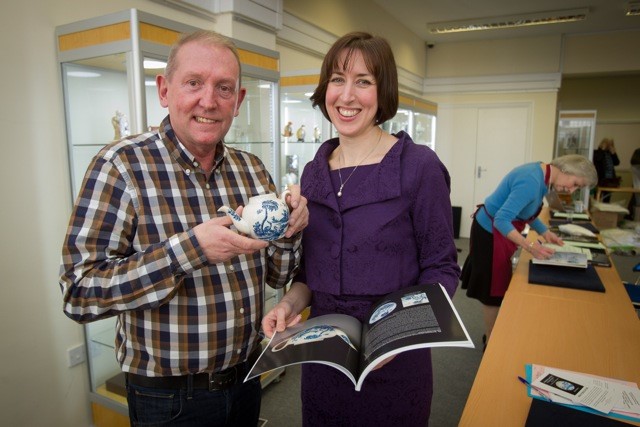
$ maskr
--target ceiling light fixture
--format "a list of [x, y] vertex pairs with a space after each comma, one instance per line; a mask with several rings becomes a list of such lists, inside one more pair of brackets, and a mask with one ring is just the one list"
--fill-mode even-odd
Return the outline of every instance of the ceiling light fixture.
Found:
[[509, 28], [511, 28], [581, 21], [586, 19], [589, 9], [587, 8], [575, 9], [535, 13], [487, 18], [431, 23], [427, 23], [427, 28], [430, 33], [435, 34], [440, 34]]
[[144, 59], [143, 64], [144, 68], [147, 69], [162, 69], [166, 67], [166, 62], [158, 60]]
[[67, 71], [67, 76], [74, 77], [87, 78], [91, 78], [100, 77], [101, 75], [100, 73], [87, 71], [69, 71], [68, 73]]

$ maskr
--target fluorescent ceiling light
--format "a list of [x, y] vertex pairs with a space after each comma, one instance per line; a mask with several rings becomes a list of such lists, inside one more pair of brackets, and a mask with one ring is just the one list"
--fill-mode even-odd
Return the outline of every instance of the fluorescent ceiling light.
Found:
[[297, 100], [283, 100], [283, 103], [300, 103], [303, 101]]
[[260, 84], [259, 83], [258, 88], [261, 88], [266, 89], [271, 88], [271, 84]]
[[102, 74], [96, 72], [82, 71], [69, 71], [68, 73], [67, 71], [67, 76], [74, 77], [87, 78], [91, 78], [100, 77], [101, 75]]
[[166, 62], [157, 60], [144, 59], [143, 64], [144, 68], [147, 69], [162, 69], [166, 67]]
[[145, 86], [151, 87], [152, 86], [156, 86], [156, 83], [154, 79], [145, 79]]
[[313, 95], [313, 92], [307, 92], [303, 94], [305, 95], [303, 96], [310, 97]]
[[587, 8], [564, 10], [516, 15], [475, 19], [433, 23], [427, 23], [427, 27], [430, 33], [435, 34], [441, 34], [463, 32], [532, 26], [537, 25], [552, 24], [581, 21], [586, 19], [589, 9]]

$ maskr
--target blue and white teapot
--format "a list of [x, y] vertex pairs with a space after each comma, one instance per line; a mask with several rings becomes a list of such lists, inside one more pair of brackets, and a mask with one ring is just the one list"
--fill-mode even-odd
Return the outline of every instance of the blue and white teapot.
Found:
[[249, 201], [242, 211], [242, 217], [234, 210], [226, 206], [219, 207], [218, 211], [226, 213], [232, 220], [236, 228], [241, 232], [257, 239], [268, 241], [277, 240], [283, 237], [288, 227], [289, 215], [289, 208], [285, 200], [290, 191], [288, 189], [282, 192], [280, 198], [274, 193], [250, 197]]

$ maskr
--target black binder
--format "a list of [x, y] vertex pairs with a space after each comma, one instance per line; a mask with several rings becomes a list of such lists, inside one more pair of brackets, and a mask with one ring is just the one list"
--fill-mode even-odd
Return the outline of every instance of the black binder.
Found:
[[603, 284], [594, 268], [590, 263], [586, 269], [580, 269], [568, 267], [533, 264], [530, 260], [529, 265], [528, 282], [532, 284], [536, 284], [568, 288], [598, 292], [606, 292]]
[[614, 419], [599, 415], [582, 411], [558, 404], [544, 401], [537, 399], [532, 399], [531, 405], [525, 425], [525, 427], [609, 427], [628, 426], [629, 424]]

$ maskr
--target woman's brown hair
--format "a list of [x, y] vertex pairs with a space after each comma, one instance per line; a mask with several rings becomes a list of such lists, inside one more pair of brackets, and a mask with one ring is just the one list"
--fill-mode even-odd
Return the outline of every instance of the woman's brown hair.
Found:
[[[327, 88], [332, 75], [337, 70], [343, 71], [348, 69], [354, 52], [361, 52], [368, 71], [373, 75], [376, 83], [378, 103], [378, 109], [375, 119], [377, 124], [383, 123], [395, 116], [398, 108], [398, 78], [395, 60], [390, 46], [385, 39], [365, 32], [351, 32], [338, 39], [327, 52], [322, 64], [319, 83], [310, 99], [314, 108], [318, 106], [327, 120], [331, 121], [326, 108], [325, 102]], [[345, 53], [344, 59], [340, 57]]]

